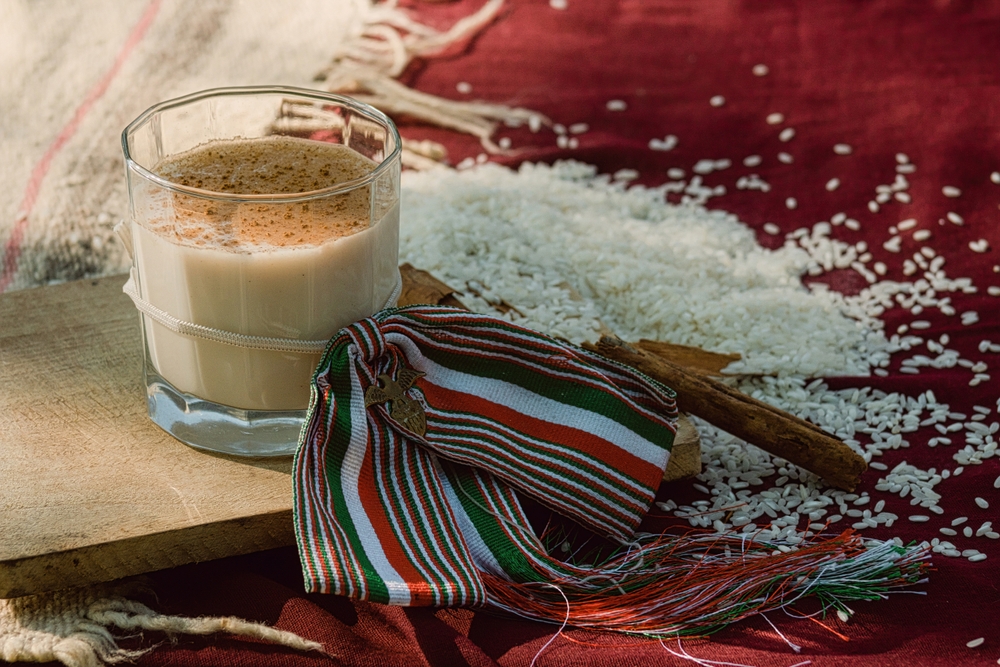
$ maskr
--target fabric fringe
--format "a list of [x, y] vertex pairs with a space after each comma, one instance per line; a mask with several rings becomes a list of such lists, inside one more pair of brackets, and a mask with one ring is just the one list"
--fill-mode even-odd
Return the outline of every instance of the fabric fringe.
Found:
[[0, 660], [11, 662], [59, 662], [68, 667], [92, 667], [136, 660], [156, 647], [127, 650], [120, 647], [112, 630], [162, 632], [168, 635], [205, 635], [223, 632], [234, 635], [254, 638], [300, 651], [324, 651], [323, 646], [292, 633], [233, 617], [213, 617], [191, 618], [159, 614], [145, 605], [123, 596], [137, 594], [139, 585], [133, 583], [125, 585], [85, 587], [24, 597], [0, 600]]
[[[534, 131], [552, 123], [547, 117], [533, 110], [475, 101], [456, 101], [417, 91], [395, 80], [415, 58], [438, 56], [455, 46], [465, 43], [497, 17], [505, 0], [489, 0], [476, 12], [459, 20], [448, 30], [441, 32], [411, 19], [393, 0], [375, 5], [367, 0], [357, 0], [357, 18], [348, 37], [333, 55], [331, 64], [315, 77], [324, 82], [329, 91], [349, 95], [392, 116], [405, 116], [477, 137], [485, 150], [494, 154], [506, 152], [491, 139], [500, 122], [514, 128], [526, 124]], [[443, 146], [429, 142], [419, 144], [403, 141], [403, 165], [411, 168], [426, 169], [433, 167], [444, 158]], [[322, 112], [305, 117], [291, 115], [281, 120], [290, 131], [325, 130]]]
[[808, 597], [817, 598], [824, 612], [845, 609], [848, 601], [882, 599], [896, 589], [924, 582], [930, 553], [919, 547], [901, 547], [893, 542], [864, 539], [850, 529], [836, 537], [801, 545], [785, 552], [789, 545], [754, 541], [750, 535], [691, 532], [680, 536], [666, 535], [639, 540], [599, 565], [576, 568], [559, 564], [537, 574], [546, 581], [518, 583], [496, 573], [482, 573], [491, 606], [525, 618], [558, 624], [567, 621], [570, 626], [660, 637], [710, 634], [732, 623], [757, 614], [787, 608]]
[[444, 469], [460, 506], [464, 535], [482, 541], [479, 553], [490, 555], [476, 560], [487, 595], [487, 605], [525, 618], [552, 623], [567, 621], [570, 626], [659, 637], [709, 634], [743, 618], [790, 606], [808, 597], [816, 598], [824, 610], [847, 610], [847, 601], [881, 599], [897, 588], [923, 583], [929, 565], [927, 548], [898, 546], [894, 541], [865, 540], [851, 529], [832, 537], [796, 544], [761, 540], [760, 535], [690, 530], [682, 534], [642, 535], [619, 546], [610, 556], [573, 558], [568, 563], [552, 556], [544, 542], [552, 542], [551, 535], [535, 536], [517, 495], [484, 472], [446, 463]]

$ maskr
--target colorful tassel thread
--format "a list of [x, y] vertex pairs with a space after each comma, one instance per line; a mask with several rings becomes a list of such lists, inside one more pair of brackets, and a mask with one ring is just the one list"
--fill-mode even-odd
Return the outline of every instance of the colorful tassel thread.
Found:
[[791, 546], [755, 539], [753, 534], [720, 534], [694, 529], [678, 535], [646, 535], [623, 547], [597, 564], [572, 565], [553, 558], [532, 530], [515, 494], [484, 475], [454, 466], [445, 468], [471, 526], [463, 525], [463, 533], [480, 536], [499, 566], [480, 572], [487, 591], [487, 605], [533, 620], [562, 623], [569, 610], [569, 626], [656, 636], [705, 635], [752, 615], [787, 607], [812, 596], [826, 609], [842, 609], [847, 601], [880, 599], [896, 589], [922, 582], [929, 567], [927, 549], [900, 546], [892, 541], [867, 540], [851, 529], [831, 538]]

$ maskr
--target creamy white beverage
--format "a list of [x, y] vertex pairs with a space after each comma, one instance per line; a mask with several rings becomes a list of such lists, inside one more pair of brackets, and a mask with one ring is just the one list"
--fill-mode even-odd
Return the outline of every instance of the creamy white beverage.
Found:
[[[149, 184], [148, 191], [134, 197], [132, 236], [141, 297], [179, 320], [239, 334], [307, 340], [327, 339], [342, 327], [376, 312], [389, 299], [397, 283], [399, 202], [372, 206], [371, 187], [360, 187], [343, 194], [294, 202], [235, 201], [196, 197]], [[368, 175], [377, 164], [345, 146], [278, 136], [244, 140], [214, 141], [164, 159], [151, 170], [171, 183], [229, 195], [269, 195], [313, 192]], [[320, 354], [257, 350], [176, 334], [144, 316], [144, 326], [151, 362], [157, 373], [177, 389], [215, 403], [247, 410], [299, 410], [307, 408], [311, 376]], [[374, 220], [372, 210], [385, 211]]]

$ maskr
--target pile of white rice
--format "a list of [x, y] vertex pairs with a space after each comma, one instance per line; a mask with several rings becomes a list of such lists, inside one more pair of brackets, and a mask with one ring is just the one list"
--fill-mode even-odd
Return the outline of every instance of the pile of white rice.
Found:
[[490, 300], [503, 299], [524, 315], [516, 318], [522, 324], [576, 342], [597, 340], [599, 319], [625, 340], [649, 338], [745, 355], [736, 370], [745, 373], [820, 375], [869, 374], [869, 368], [887, 357], [888, 344], [876, 318], [860, 323], [848, 316], [843, 298], [835, 292], [806, 290], [799, 279], [810, 265], [810, 255], [792, 243], [774, 252], [757, 245], [754, 232], [731, 214], [702, 207], [705, 196], [692, 195], [682, 206], [664, 203], [665, 187], [648, 189], [597, 176], [593, 167], [575, 162], [560, 162], [554, 166], [526, 164], [517, 172], [490, 163], [470, 170], [405, 174], [401, 250], [404, 259], [433, 273], [469, 295], [474, 290], [486, 299], [466, 299], [473, 309], [491, 313]]
[[[927, 270], [914, 282], [877, 281], [887, 267], [873, 264], [862, 243], [855, 247], [832, 238], [833, 227], [844, 222], [843, 214], [789, 234], [784, 246], [774, 251], [760, 247], [753, 231], [729, 213], [705, 209], [707, 198], [724, 194], [725, 188], [704, 186], [699, 175], [655, 188], [627, 187], [635, 172], [598, 176], [592, 166], [564, 161], [552, 166], [525, 164], [516, 172], [493, 164], [403, 174], [401, 260], [430, 271], [463, 294], [461, 299], [475, 311], [498, 314], [497, 305], [513, 306], [503, 317], [576, 343], [598, 338], [601, 322], [625, 340], [648, 338], [743, 355], [726, 370], [735, 376], [729, 381], [745, 392], [816, 423], [860, 452], [872, 466], [859, 495], [824, 488], [818, 478], [696, 419], [703, 442], [703, 471], [694, 487], [707, 496], [689, 505], [661, 504], [660, 509], [688, 519], [692, 525], [744, 531], [788, 549], [831, 524], [846, 520], [859, 530], [893, 524], [900, 516], [885, 510], [885, 496], [898, 495], [915, 507], [910, 520], [921, 524], [944, 512], [939, 504], [942, 481], [995, 455], [998, 423], [984, 423], [992, 409], [978, 405], [973, 416], [953, 412], [929, 391], [915, 398], [864, 388], [832, 391], [817, 377], [884, 374], [892, 356], [925, 344], [936, 356], [914, 355], [903, 366], [967, 367], [982, 372], [984, 363], [965, 359], [947, 347], [947, 336], [927, 341], [903, 330], [887, 338], [880, 315], [901, 304], [917, 314], [927, 307], [954, 314], [947, 292], [976, 290], [968, 279], [950, 280], [932, 252], [916, 259]], [[942, 434], [927, 445], [951, 445], [950, 434], [965, 435], [966, 447], [956, 453], [954, 470], [921, 470], [903, 461], [890, 471], [877, 460], [885, 451], [910, 446], [906, 435], [931, 424]], [[843, 268], [854, 268], [871, 284], [857, 296], [847, 297], [821, 287], [806, 289], [800, 277]], [[929, 543], [937, 553], [982, 561], [986, 554], [936, 538]], [[963, 529], [969, 538], [1000, 538], [989, 520]], [[667, 203], [669, 192], [681, 194], [681, 204]]]

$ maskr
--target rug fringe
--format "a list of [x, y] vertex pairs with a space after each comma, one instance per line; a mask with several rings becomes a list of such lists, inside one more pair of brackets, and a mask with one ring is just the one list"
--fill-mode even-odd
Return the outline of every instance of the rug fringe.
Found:
[[113, 586], [105, 585], [72, 589], [24, 597], [0, 600], [0, 660], [12, 662], [42, 662], [57, 661], [68, 667], [95, 667], [134, 660], [151, 651], [154, 647], [130, 650], [119, 647], [113, 630], [136, 631], [148, 630], [162, 632], [168, 635], [205, 635], [223, 632], [233, 635], [255, 638], [301, 651], [325, 652], [322, 645], [292, 633], [233, 617], [207, 617], [193, 618], [159, 614], [142, 603], [123, 597], [136, 591], [136, 583]]
[[[515, 127], [527, 124], [534, 132], [552, 122], [541, 113], [528, 109], [474, 101], [467, 102], [452, 100], [414, 90], [395, 80], [415, 58], [439, 56], [450, 48], [467, 41], [495, 19], [503, 6], [505, 0], [488, 0], [479, 10], [459, 20], [449, 29], [442, 32], [413, 20], [392, 1], [379, 4], [363, 3], [357, 21], [349, 37], [334, 54], [330, 65], [317, 75], [317, 80], [324, 80], [329, 91], [350, 95], [393, 116], [405, 116], [477, 137], [485, 150], [493, 155], [506, 152], [491, 139], [500, 123]], [[419, 154], [404, 146], [404, 162], [419, 169], [433, 166]], [[306, 127], [308, 122], [295, 121], [299, 127]]]

